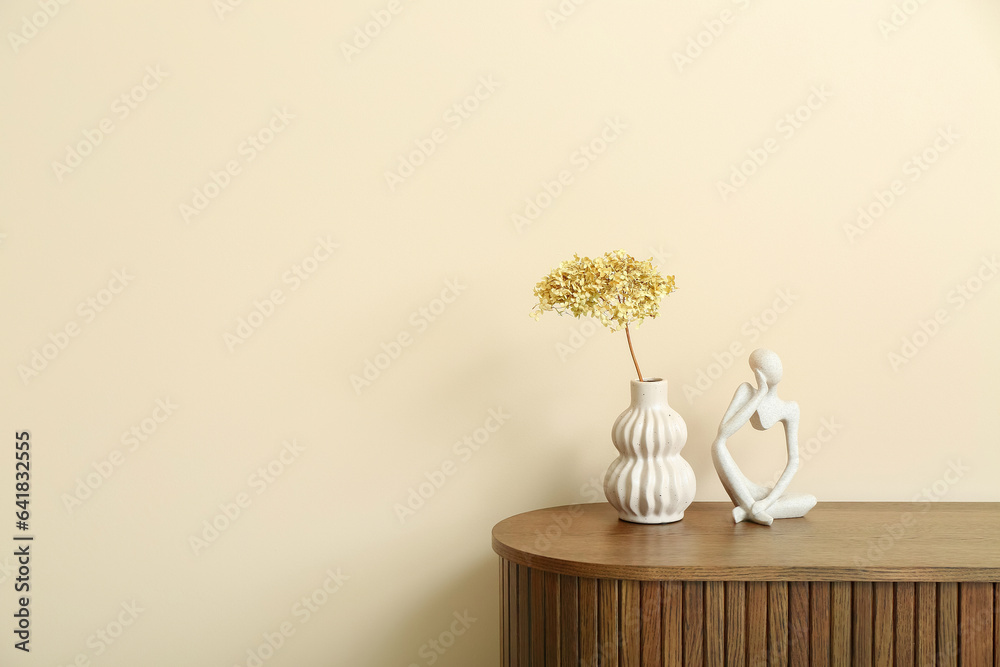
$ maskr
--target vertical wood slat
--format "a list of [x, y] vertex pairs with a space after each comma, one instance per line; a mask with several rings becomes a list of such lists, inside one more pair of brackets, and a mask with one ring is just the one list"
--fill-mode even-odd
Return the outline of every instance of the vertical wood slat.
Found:
[[914, 667], [914, 626], [915, 590], [913, 582], [896, 582], [895, 587], [895, 663], [897, 667]]
[[518, 608], [519, 604], [518, 581], [518, 567], [515, 563], [507, 561], [508, 605], [508, 643], [507, 654], [510, 667], [519, 667], [518, 644]]
[[936, 585], [930, 581], [916, 584], [915, 596], [916, 646], [915, 662], [918, 667], [934, 667], [936, 659], [936, 633], [937, 629], [936, 604]]
[[580, 664], [579, 651], [579, 617], [580, 613], [579, 590], [579, 581], [577, 577], [565, 575], [559, 575], [560, 625], [560, 658], [559, 667], [575, 667]]
[[663, 586], [663, 603], [662, 612], [663, 628], [662, 632], [663, 646], [663, 667], [680, 667], [683, 663], [683, 583], [679, 581], [666, 581]]
[[560, 594], [559, 575], [551, 572], [543, 572], [545, 618], [544, 623], [544, 662], [546, 666], [556, 667], [560, 661], [560, 629], [561, 621], [559, 592]]
[[878, 667], [891, 667], [893, 663], [893, 584], [889, 582], [879, 582], [873, 583], [874, 595], [873, 605], [874, 615], [873, 631], [874, 647], [874, 664]]
[[499, 557], [500, 610], [499, 608], [500, 619], [501, 667], [510, 667], [510, 663], [508, 654], [509, 620], [509, 602], [510, 600], [507, 577], [508, 568], [507, 563], [504, 558]]
[[529, 567], [518, 565], [518, 657], [518, 667], [530, 667], [531, 663], [530, 647], [531, 641], [530, 578]]
[[994, 666], [1000, 667], [1000, 583], [994, 585], [994, 620], [993, 624], [994, 630]]
[[684, 590], [683, 618], [684, 634], [684, 664], [688, 667], [702, 667], [704, 656], [703, 652], [704, 634], [703, 622], [704, 616], [704, 582], [684, 581]]
[[767, 582], [752, 581], [747, 583], [747, 613], [746, 620], [747, 642], [747, 665], [765, 665], [767, 660]]
[[639, 582], [634, 580], [623, 580], [619, 582], [620, 606], [620, 629], [619, 633], [620, 641], [620, 667], [640, 667], [640, 607]]
[[852, 633], [853, 640], [852, 653], [852, 665], [859, 667], [871, 667], [873, 663], [873, 591], [872, 582], [854, 582], [852, 588], [852, 610], [853, 614]]
[[[589, 580], [535, 570], [499, 558], [501, 657], [502, 667], [567, 666], [661, 667], [683, 665], [801, 664], [824, 665], [828, 656], [835, 665], [1000, 665], [1000, 585], [988, 582], [939, 583], [921, 582], [680, 582]], [[811, 643], [807, 652], [801, 640], [804, 636]]]
[[642, 581], [640, 585], [640, 605], [641, 625], [640, 634], [641, 650], [641, 667], [663, 667], [662, 622], [662, 583], [655, 581]]
[[544, 665], [545, 657], [545, 646], [544, 642], [545, 630], [545, 603], [544, 572], [536, 569], [530, 569], [529, 577], [530, 581], [530, 604], [529, 608], [530, 622], [531, 665], [540, 667]]
[[725, 586], [725, 610], [726, 650], [725, 665], [740, 667], [747, 664], [745, 655], [746, 643], [745, 623], [746, 619], [746, 586], [744, 582], [736, 581], [726, 581]]
[[789, 610], [789, 666], [794, 667], [807, 667], [809, 663], [810, 617], [810, 582], [789, 582], [788, 586]]
[[598, 579], [598, 628], [599, 638], [598, 651], [601, 667], [608, 665], [618, 665], [618, 633], [619, 623], [618, 612], [619, 602], [617, 580]]
[[962, 667], [979, 667], [992, 665], [994, 649], [993, 644], [994, 635], [993, 626], [993, 584], [985, 582], [964, 582], [959, 585], [960, 651]]
[[810, 582], [810, 630], [811, 634], [810, 665], [817, 667], [828, 667], [830, 656], [830, 614], [831, 606], [829, 582]]
[[723, 667], [725, 655], [725, 583], [721, 581], [707, 581], [705, 585], [705, 622], [704, 627], [705, 645], [704, 666], [709, 667]]
[[938, 607], [937, 612], [937, 643], [938, 665], [945, 667], [956, 667], [958, 655], [958, 584], [951, 582], [938, 583], [937, 592]]
[[787, 666], [788, 651], [787, 647], [788, 635], [788, 628], [787, 624], [788, 616], [787, 582], [768, 582], [768, 643], [769, 655], [767, 664], [782, 667]]
[[851, 639], [852, 607], [851, 582], [832, 582], [831, 587], [831, 618], [830, 633], [831, 649], [830, 654], [832, 667], [851, 667]]
[[599, 667], [598, 648], [598, 587], [597, 580], [593, 578], [580, 578], [578, 594], [579, 604], [579, 651], [581, 667]]

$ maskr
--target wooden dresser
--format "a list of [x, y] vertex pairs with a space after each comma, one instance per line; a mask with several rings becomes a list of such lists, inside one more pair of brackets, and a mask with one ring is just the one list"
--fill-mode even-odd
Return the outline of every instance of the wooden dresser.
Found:
[[500, 557], [502, 666], [507, 667], [667, 667], [681, 665], [1000, 665], [1000, 523], [1000, 503], [821, 503], [804, 518], [778, 520], [770, 527], [732, 521], [730, 503], [694, 503], [679, 523], [648, 526], [621, 522], [610, 505], [602, 503], [541, 509], [504, 519], [493, 528], [493, 548]]

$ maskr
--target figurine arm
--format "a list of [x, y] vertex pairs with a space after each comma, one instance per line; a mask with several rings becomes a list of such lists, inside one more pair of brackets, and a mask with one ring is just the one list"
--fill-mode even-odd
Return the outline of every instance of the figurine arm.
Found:
[[[762, 373], [758, 370], [756, 374], [759, 386], [755, 392], [748, 383], [742, 383], [737, 389], [728, 409], [720, 423], [718, 435], [723, 438], [727, 438], [734, 434], [745, 424], [757, 409], [766, 394], [768, 386]], [[748, 396], [749, 391], [753, 393]]]
[[792, 402], [789, 414], [782, 422], [785, 430], [787, 449], [787, 460], [785, 468], [769, 494], [763, 499], [755, 503], [751, 513], [766, 512], [784, 493], [798, 469], [799, 457], [797, 437], [799, 418], [798, 403]]
[[[726, 412], [721, 421], [718, 434], [712, 446], [714, 463], [723, 485], [737, 508], [736, 512], [744, 517], [749, 514], [754, 503], [755, 499], [746, 487], [742, 474], [726, 447], [726, 440], [743, 426], [759, 405], [763, 392], [759, 390], [755, 396], [752, 386], [748, 383], [740, 383]], [[733, 515], [737, 522], [744, 520]]]

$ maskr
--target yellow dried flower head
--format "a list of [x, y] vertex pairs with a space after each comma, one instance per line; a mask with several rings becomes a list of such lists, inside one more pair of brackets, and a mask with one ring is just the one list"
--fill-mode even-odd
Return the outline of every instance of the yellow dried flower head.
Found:
[[663, 277], [653, 265], [652, 260], [638, 261], [623, 250], [617, 250], [595, 259], [574, 255], [573, 259], [563, 262], [535, 286], [534, 294], [539, 300], [530, 313], [537, 320], [544, 311], [553, 311], [560, 314], [568, 313], [578, 317], [586, 315], [597, 319], [612, 331], [616, 331], [634, 322], [641, 323], [645, 317], [656, 318], [662, 298], [675, 290], [674, 275]]

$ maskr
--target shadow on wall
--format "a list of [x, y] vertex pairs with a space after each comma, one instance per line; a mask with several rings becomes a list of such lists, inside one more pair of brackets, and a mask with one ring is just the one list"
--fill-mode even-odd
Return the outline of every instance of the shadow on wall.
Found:
[[[450, 583], [407, 613], [403, 624], [396, 627], [370, 628], [370, 651], [354, 664], [372, 667], [428, 667], [432, 665], [439, 667], [499, 667], [499, 560], [491, 551], [491, 556], [480, 559], [475, 566], [462, 573], [456, 572]], [[419, 566], [415, 565], [412, 576], [419, 576]]]

